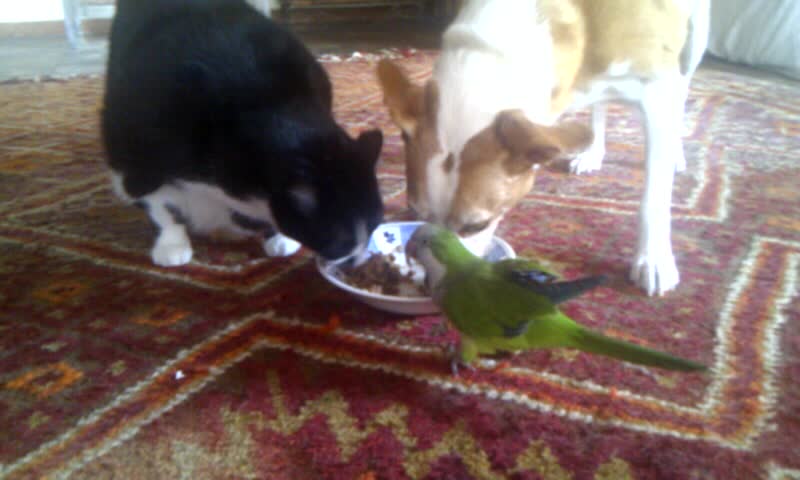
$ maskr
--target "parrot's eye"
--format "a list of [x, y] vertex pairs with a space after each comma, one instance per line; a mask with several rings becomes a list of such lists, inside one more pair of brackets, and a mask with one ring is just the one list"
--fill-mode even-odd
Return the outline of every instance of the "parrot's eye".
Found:
[[466, 236], [472, 235], [482, 231], [488, 227], [491, 222], [491, 218], [481, 222], [477, 222], [471, 223], [465, 225], [458, 231], [459, 235]]

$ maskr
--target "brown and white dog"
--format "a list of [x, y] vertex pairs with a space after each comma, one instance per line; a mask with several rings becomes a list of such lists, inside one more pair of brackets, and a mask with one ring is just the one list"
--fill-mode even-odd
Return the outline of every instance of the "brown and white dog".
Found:
[[[439, 223], [459, 233], [471, 249], [478, 253], [485, 249], [501, 218], [532, 188], [536, 166], [559, 156], [574, 155], [570, 169], [578, 174], [599, 169], [605, 153], [605, 101], [629, 101], [643, 112], [646, 137], [646, 186], [641, 204], [638, 247], [631, 270], [631, 278], [651, 295], [671, 290], [680, 282], [670, 239], [670, 207], [674, 173], [686, 167], [681, 136], [684, 108], [692, 76], [705, 50], [708, 34], [709, 0], [467, 0], [454, 22], [444, 34], [442, 52], [431, 79], [423, 85], [413, 85], [399, 68], [386, 60], [379, 65], [378, 75], [390, 114], [403, 133], [405, 143], [409, 206], [424, 220]], [[580, 124], [557, 122], [563, 112], [592, 105], [591, 130]]]

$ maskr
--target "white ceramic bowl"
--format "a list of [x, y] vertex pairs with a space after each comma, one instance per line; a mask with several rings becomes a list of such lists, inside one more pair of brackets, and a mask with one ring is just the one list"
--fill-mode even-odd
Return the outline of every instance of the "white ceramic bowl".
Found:
[[[393, 313], [416, 315], [433, 314], [440, 311], [429, 296], [410, 297], [381, 294], [375, 293], [352, 286], [343, 281], [337, 273], [339, 267], [318, 257], [315, 264], [323, 277], [335, 286], [351, 294], [364, 303], [378, 309]], [[369, 253], [393, 253], [400, 258], [399, 262], [403, 262], [405, 245], [415, 231], [424, 222], [390, 222], [379, 225], [373, 233], [367, 248]], [[511, 246], [499, 237], [493, 238], [485, 258], [491, 261], [496, 261], [508, 258], [516, 258], [515, 253]], [[398, 256], [398, 248], [402, 244], [401, 252]]]

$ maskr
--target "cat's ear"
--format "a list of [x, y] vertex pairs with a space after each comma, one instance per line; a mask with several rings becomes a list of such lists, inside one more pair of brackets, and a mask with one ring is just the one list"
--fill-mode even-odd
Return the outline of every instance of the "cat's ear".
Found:
[[317, 195], [313, 186], [304, 183], [302, 184], [298, 184], [289, 189], [290, 198], [299, 212], [305, 215], [310, 215], [317, 207]]
[[383, 138], [382, 132], [377, 129], [361, 133], [357, 140], [357, 147], [362, 157], [369, 162], [374, 167], [379, 157], [382, 146]]

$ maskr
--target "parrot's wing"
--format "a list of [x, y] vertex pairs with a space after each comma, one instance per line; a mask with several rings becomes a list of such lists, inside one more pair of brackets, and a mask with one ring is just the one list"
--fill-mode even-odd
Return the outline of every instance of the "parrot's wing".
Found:
[[497, 274], [509, 281], [517, 284], [537, 294], [545, 297], [555, 304], [561, 303], [576, 297], [587, 291], [605, 283], [607, 279], [604, 275], [591, 276], [569, 281], [555, 281], [559, 278], [554, 274], [544, 269], [538, 262], [522, 259], [510, 259], [493, 264], [493, 268]]
[[529, 259], [516, 258], [514, 259], [505, 259], [491, 264], [494, 272], [504, 276], [512, 272], [518, 272], [526, 275], [529, 281], [540, 283], [547, 283], [558, 280], [559, 276], [540, 263]]
[[472, 272], [468, 275], [445, 279], [441, 307], [450, 320], [459, 331], [476, 340], [495, 338], [513, 338], [524, 334], [530, 326], [533, 319], [544, 312], [553, 310], [553, 305], [545, 298], [536, 295], [527, 290], [496, 276], [490, 268]]

